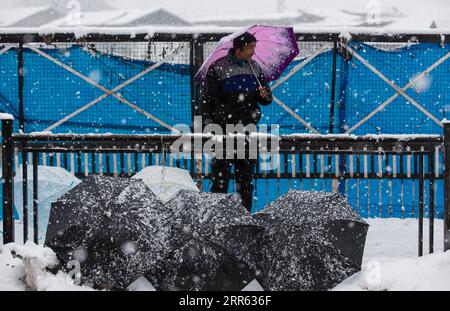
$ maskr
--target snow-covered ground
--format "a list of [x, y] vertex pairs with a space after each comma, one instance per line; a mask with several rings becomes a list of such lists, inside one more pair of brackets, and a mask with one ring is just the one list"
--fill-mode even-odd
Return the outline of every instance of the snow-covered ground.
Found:
[[367, 237], [362, 266], [362, 271], [344, 281], [333, 289], [337, 291], [384, 290], [398, 291], [403, 290], [450, 290], [450, 251], [443, 253], [443, 220], [435, 220], [434, 233], [434, 253], [429, 255], [429, 224], [428, 220], [424, 220], [424, 257], [418, 257], [418, 219], [392, 219], [372, 218], [366, 220], [370, 225]]
[[[392, 218], [386, 219], [372, 218], [366, 220], [370, 225], [367, 237], [362, 266], [362, 271], [354, 275], [337, 286], [332, 290], [450, 290], [450, 252], [443, 253], [443, 220], [435, 220], [434, 235], [434, 254], [428, 254], [428, 221], [424, 219], [424, 257], [418, 257], [418, 224], [417, 219], [402, 219]], [[43, 267], [56, 265], [54, 253], [48, 249], [29, 242], [25, 247], [19, 244], [9, 244], [0, 248], [0, 290], [92, 290], [88, 287], [76, 286], [67, 275], [61, 272], [56, 275], [46, 271]], [[152, 286], [141, 280], [129, 288], [135, 290], [142, 289], [153, 290]], [[16, 223], [16, 241], [21, 242], [21, 228], [19, 223]], [[22, 259], [12, 257], [12, 252], [18, 254]], [[251, 289], [258, 289], [257, 285]]]

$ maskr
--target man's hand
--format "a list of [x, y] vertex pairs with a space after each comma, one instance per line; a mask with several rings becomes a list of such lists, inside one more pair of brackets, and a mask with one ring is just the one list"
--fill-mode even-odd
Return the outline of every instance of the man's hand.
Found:
[[269, 97], [269, 93], [267, 89], [264, 87], [259, 87], [260, 96], [265, 99], [267, 99]]

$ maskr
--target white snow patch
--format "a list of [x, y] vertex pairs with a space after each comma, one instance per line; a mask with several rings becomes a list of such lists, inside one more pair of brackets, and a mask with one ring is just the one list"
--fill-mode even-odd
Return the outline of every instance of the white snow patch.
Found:
[[94, 289], [84, 286], [77, 286], [67, 273], [59, 271], [56, 275], [46, 270], [54, 268], [59, 264], [55, 253], [49, 248], [37, 245], [30, 241], [23, 245], [11, 243], [0, 246], [0, 290], [26, 290], [49, 291], [85, 291]]
[[10, 114], [6, 113], [0, 113], [0, 120], [14, 120], [14, 116]]
[[362, 271], [356, 274], [344, 281], [332, 290], [343, 291], [349, 290], [354, 291], [368, 290], [377, 291], [430, 291], [439, 290], [450, 291], [450, 251], [443, 253], [428, 254], [422, 257], [412, 258], [384, 258], [372, 259], [369, 264], [363, 267]]
[[129, 291], [156, 291], [156, 290], [152, 284], [143, 276], [136, 280], [131, 284], [127, 287], [128, 292]]

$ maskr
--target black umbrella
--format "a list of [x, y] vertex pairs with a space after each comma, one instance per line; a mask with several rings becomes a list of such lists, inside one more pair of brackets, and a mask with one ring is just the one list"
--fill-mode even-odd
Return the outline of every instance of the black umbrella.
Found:
[[165, 208], [162, 204], [146, 185], [140, 180], [95, 176], [89, 177], [52, 204], [49, 223], [46, 238], [46, 245], [52, 248], [64, 265], [71, 260], [78, 260], [81, 265], [81, 279], [83, 283], [88, 282], [100, 287], [117, 288], [124, 288], [151, 269], [155, 269], [163, 261], [166, 254], [170, 232], [169, 222], [172, 216], [170, 210]]
[[171, 239], [171, 251], [165, 266], [158, 271], [154, 270], [150, 271], [147, 277], [156, 288], [163, 290], [240, 290], [256, 277], [258, 273], [257, 260], [256, 256], [261, 246], [261, 237], [263, 229], [241, 204], [231, 195], [212, 193], [201, 193], [193, 191], [183, 190], [166, 205], [174, 212]]
[[269, 290], [328, 290], [361, 269], [362, 258], [368, 226], [351, 208], [343, 196], [336, 193], [296, 191], [291, 190], [273, 202], [263, 210], [253, 216], [265, 227], [262, 250], [263, 262], [263, 272], [259, 279], [264, 289]]

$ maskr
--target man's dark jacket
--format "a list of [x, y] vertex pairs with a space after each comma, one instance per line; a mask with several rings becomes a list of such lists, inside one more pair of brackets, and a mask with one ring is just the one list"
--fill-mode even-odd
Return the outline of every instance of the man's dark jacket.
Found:
[[[222, 126], [225, 131], [225, 124], [236, 124], [241, 123], [245, 126], [251, 123], [256, 124], [261, 117], [261, 111], [259, 105], [267, 105], [271, 103], [272, 99], [272, 95], [261, 68], [254, 60], [250, 60], [252, 66], [255, 74], [247, 61], [242, 61], [234, 57], [231, 50], [228, 55], [218, 60], [210, 66], [203, 86], [201, 100], [201, 108], [203, 124], [205, 126], [210, 123], [216, 123]], [[258, 77], [259, 81], [267, 90], [269, 94], [267, 100], [261, 97], [258, 89], [259, 85], [255, 73]]]

